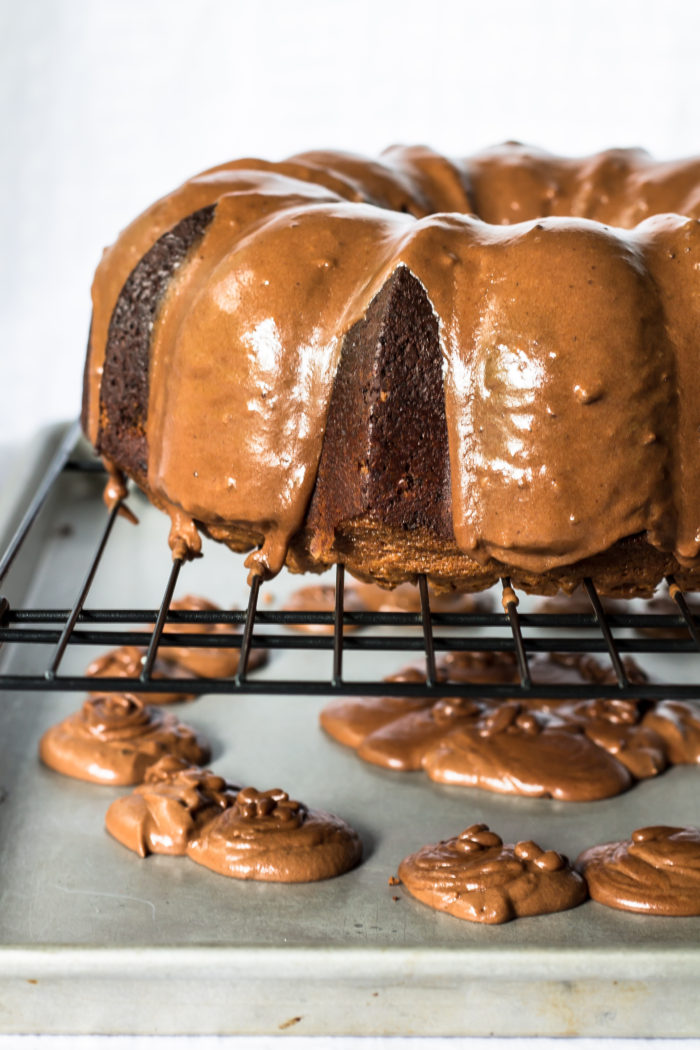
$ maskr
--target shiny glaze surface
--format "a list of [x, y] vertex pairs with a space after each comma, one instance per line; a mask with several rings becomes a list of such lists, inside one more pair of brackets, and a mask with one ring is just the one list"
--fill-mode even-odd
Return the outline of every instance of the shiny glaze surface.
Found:
[[[190, 673], [206, 678], [229, 677], [236, 674], [240, 659], [240, 649], [236, 648], [211, 647], [208, 645], [203, 647], [180, 646], [163, 648], [162, 652], [165, 657]], [[175, 623], [165, 624], [164, 633], [192, 634], [216, 640], [238, 632], [235, 627], [224, 623], [210, 624], [189, 623], [180, 625]], [[171, 602], [170, 611], [219, 611], [219, 606], [203, 597], [189, 595]], [[248, 669], [253, 670], [265, 664], [267, 657], [266, 650], [255, 648], [249, 654]]]
[[592, 898], [610, 907], [651, 915], [681, 916], [700, 915], [700, 830], [694, 827], [654, 826], [639, 829], [633, 832], [630, 840], [595, 846], [583, 852], [575, 863], [585, 877]]
[[[397, 772], [424, 771], [432, 780], [457, 786], [478, 787], [495, 792], [570, 801], [589, 801], [614, 796], [641, 780], [661, 774], [669, 765], [700, 762], [700, 710], [693, 703], [605, 699], [578, 701], [553, 699], [524, 701], [453, 698], [445, 700], [399, 697], [361, 697], [333, 700], [320, 713], [320, 725], [335, 740], [356, 750], [362, 760]], [[438, 679], [449, 682], [518, 682], [519, 674], [513, 653], [454, 652], [442, 654], [437, 663]], [[558, 684], [611, 683], [613, 671], [590, 656], [574, 654], [531, 655], [529, 662], [534, 683]], [[425, 682], [425, 673], [417, 666], [409, 666], [386, 680]], [[646, 674], [628, 657], [624, 664], [630, 682], [644, 682]]]
[[[110, 650], [96, 658], [88, 665], [85, 674], [90, 677], [115, 677], [131, 679], [137, 679], [141, 673], [146, 652], [145, 648], [137, 646], [121, 646], [114, 650]], [[181, 679], [196, 679], [194, 673], [172, 661], [165, 659], [161, 656], [156, 658], [151, 673], [154, 679], [175, 677]], [[201, 692], [201, 687], [190, 693], [167, 692], [150, 694], [140, 694], [130, 689], [130, 693], [146, 704], [165, 704], [193, 699]], [[99, 683], [95, 682], [96, 692], [99, 692]]]
[[260, 792], [250, 786], [239, 791], [234, 805], [210, 822], [188, 843], [187, 854], [192, 860], [221, 874], [236, 878], [278, 882], [309, 882], [337, 876], [358, 864], [362, 854], [362, 844], [357, 833], [339, 818], [319, 810], [309, 809], [279, 789]]
[[239, 789], [212, 772], [190, 764], [185, 760], [172, 754], [161, 759], [147, 770], [143, 783], [136, 787], [133, 793], [115, 800], [108, 809], [105, 820], [106, 828], [117, 840], [143, 857], [151, 853], [174, 855], [184, 855], [190, 840], [209, 822], [234, 803]]
[[[283, 606], [283, 611], [294, 612], [335, 612], [335, 587], [331, 584], [313, 584], [296, 589]], [[361, 596], [359, 587], [354, 585], [345, 585], [343, 595], [344, 612], [366, 612], [368, 608]], [[286, 624], [291, 629], [315, 635], [331, 635], [335, 632], [332, 624]], [[345, 633], [355, 630], [356, 626], [352, 624], [345, 624], [343, 629]]]
[[[397, 267], [406, 266], [423, 283], [440, 323], [449, 447], [454, 535], [459, 549], [483, 564], [493, 557], [521, 569], [543, 572], [593, 555], [636, 533], [692, 568], [700, 548], [700, 488], [694, 468], [700, 439], [700, 372], [696, 364], [700, 251], [700, 162], [655, 163], [640, 151], [615, 150], [576, 162], [509, 144], [464, 161], [449, 160], [423, 148], [394, 148], [375, 161], [339, 153], [310, 153], [279, 164], [242, 160], [197, 177], [139, 217], [106, 254], [96, 276], [91, 347], [87, 370], [89, 434], [96, 441], [99, 428], [99, 389], [107, 327], [118, 293], [135, 263], [172, 224], [205, 204], [218, 203], [203, 239], [172, 280], [152, 335], [148, 416], [148, 485], [157, 503], [184, 516], [172, 541], [178, 550], [194, 543], [186, 521], [194, 518], [223, 540], [233, 531], [248, 536], [250, 572], [274, 575], [284, 562], [291, 537], [301, 529], [315, 479], [342, 338]], [[571, 455], [585, 441], [586, 457]]]
[[484, 824], [475, 824], [453, 838], [423, 848], [403, 860], [398, 868], [400, 880], [410, 893], [425, 904], [466, 920], [488, 924], [499, 924], [518, 917], [531, 916], [565, 910], [581, 903], [587, 896], [584, 880], [571, 867], [566, 857], [553, 850], [543, 850], [535, 842], [525, 841], [512, 845], [504, 845], [501, 838]]
[[210, 753], [209, 745], [194, 729], [179, 720], [174, 714], [144, 705], [138, 698], [130, 694], [103, 694], [89, 697], [79, 710], [45, 732], [40, 740], [39, 755], [45, 764], [60, 773], [83, 780], [115, 785], [135, 784], [142, 781], [148, 768], [166, 755], [173, 755], [197, 764], [206, 763]]

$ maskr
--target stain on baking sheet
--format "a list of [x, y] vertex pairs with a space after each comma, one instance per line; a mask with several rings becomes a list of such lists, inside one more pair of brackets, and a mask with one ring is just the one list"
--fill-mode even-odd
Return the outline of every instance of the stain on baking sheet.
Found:
[[278, 1030], [284, 1030], [292, 1027], [297, 1024], [302, 1020], [302, 1016], [297, 1016], [289, 1019], [278, 1026]]

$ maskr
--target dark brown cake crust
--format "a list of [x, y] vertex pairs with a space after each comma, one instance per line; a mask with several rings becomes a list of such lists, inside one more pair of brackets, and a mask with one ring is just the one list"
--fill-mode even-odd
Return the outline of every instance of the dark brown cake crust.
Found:
[[110, 322], [100, 397], [100, 428], [98, 438], [98, 451], [113, 459], [143, 486], [146, 480], [148, 457], [146, 426], [148, 411], [151, 332], [159, 309], [173, 276], [188, 254], [201, 239], [216, 210], [213, 204], [190, 215], [161, 237], [135, 267], [121, 291]]

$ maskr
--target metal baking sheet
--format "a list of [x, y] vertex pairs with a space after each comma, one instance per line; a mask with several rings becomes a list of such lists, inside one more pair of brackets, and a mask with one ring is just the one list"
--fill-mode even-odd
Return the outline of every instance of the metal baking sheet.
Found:
[[[137, 858], [103, 831], [104, 811], [121, 790], [68, 780], [42, 767], [35, 756], [41, 732], [81, 703], [75, 694], [0, 695], [0, 1030], [6, 1032], [417, 1035], [528, 1035], [687, 1036], [700, 1032], [700, 919], [647, 918], [613, 911], [591, 901], [569, 912], [484, 928], [434, 912], [387, 883], [402, 857], [424, 844], [456, 833], [477, 820], [487, 822], [508, 841], [527, 838], [576, 856], [585, 846], [625, 836], [640, 825], [700, 823], [700, 768], [678, 768], [617, 798], [588, 805], [517, 799], [435, 785], [421, 774], [397, 775], [363, 764], [317, 728], [321, 699], [207, 696], [172, 708], [212, 739], [214, 768], [234, 781], [266, 788], [279, 785], [309, 804], [336, 812], [357, 828], [366, 846], [364, 864], [338, 879], [299, 887], [238, 882], [215, 875], [183, 858]], [[70, 607], [105, 517], [98, 477], [65, 474], [27, 542], [5, 588], [12, 602], [32, 607]], [[142, 521], [138, 528], [119, 520], [86, 606], [158, 607], [169, 568], [166, 519], [137, 495], [130, 501]], [[245, 603], [243, 559], [209, 542], [203, 559], [184, 568], [177, 592], [202, 594], [225, 605]], [[16, 517], [31, 480], [57, 439], [52, 431], [26, 451], [23, 467], [2, 499], [0, 533]], [[332, 653], [277, 653], [261, 676], [308, 676], [311, 659], [319, 677], [330, 675]], [[405, 655], [347, 654], [346, 674], [358, 677], [397, 669]], [[51, 651], [13, 646], [1, 658], [20, 673]], [[97, 651], [76, 645], [68, 650], [63, 671], [81, 671]], [[304, 580], [282, 576], [264, 588], [277, 604]]]

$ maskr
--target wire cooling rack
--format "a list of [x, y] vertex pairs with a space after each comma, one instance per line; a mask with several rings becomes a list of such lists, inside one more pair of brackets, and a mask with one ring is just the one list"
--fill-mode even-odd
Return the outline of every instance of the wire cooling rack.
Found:
[[[0, 595], [0, 644], [53, 645], [50, 661], [29, 674], [0, 674], [0, 691], [95, 691], [95, 678], [61, 674], [62, 661], [69, 646], [84, 645], [146, 645], [138, 693], [191, 692], [192, 681], [152, 675], [158, 650], [176, 646], [223, 648], [240, 647], [239, 671], [234, 678], [207, 678], [206, 692], [221, 693], [405, 696], [584, 699], [588, 698], [693, 699], [700, 697], [700, 626], [690, 612], [684, 594], [671, 576], [666, 579], [678, 615], [641, 613], [607, 614], [590, 578], [585, 582], [591, 613], [526, 614], [518, 611], [519, 601], [508, 577], [501, 578], [503, 613], [433, 613], [426, 578], [419, 577], [420, 613], [347, 612], [344, 608], [344, 567], [336, 566], [334, 612], [259, 610], [261, 580], [253, 580], [246, 611], [169, 611], [172, 597], [184, 563], [174, 559], [158, 610], [92, 609], [85, 606], [97, 568], [107, 547], [122, 501], [110, 511], [90, 560], [85, 579], [70, 609], [15, 609]], [[97, 461], [74, 455], [80, 432], [77, 422], [66, 431], [0, 561], [0, 587], [63, 471], [97, 472], [102, 469]], [[274, 650], [332, 650], [332, 674], [327, 680], [250, 679], [247, 672], [250, 652], [255, 648]], [[440, 680], [438, 654], [447, 651], [515, 652], [520, 676], [520, 683], [449, 683]], [[609, 683], [544, 685], [532, 680], [529, 657], [536, 653], [574, 653], [607, 654], [614, 672]], [[401, 651], [425, 659], [426, 682], [349, 681], [342, 676], [345, 652]], [[631, 653], [675, 653], [686, 662], [685, 683], [631, 683], [622, 657]], [[617, 628], [686, 629], [686, 637], [615, 637]], [[316, 624], [333, 628], [326, 636], [271, 633], [269, 628]], [[225, 624], [243, 628], [237, 635], [190, 634], [188, 624]], [[99, 678], [100, 692], [124, 692], [125, 678]], [[506, 633], [485, 635], [472, 632], [486, 628], [507, 628]], [[441, 627], [466, 629], [463, 635], [440, 635]], [[557, 634], [528, 634], [529, 628], [556, 630]], [[166, 625], [182, 625], [183, 631], [162, 633]], [[364, 628], [361, 633], [348, 635], [344, 627]], [[387, 634], [386, 628], [400, 629], [402, 633]]]

